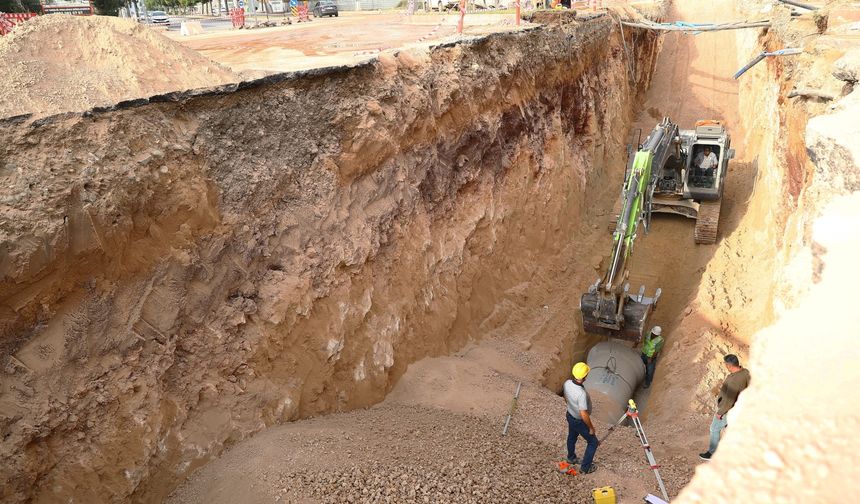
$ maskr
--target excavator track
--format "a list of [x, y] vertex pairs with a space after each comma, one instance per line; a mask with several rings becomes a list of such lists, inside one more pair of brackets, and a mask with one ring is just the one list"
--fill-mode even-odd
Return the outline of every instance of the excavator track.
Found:
[[694, 233], [694, 241], [698, 244], [714, 244], [716, 241], [721, 207], [721, 200], [715, 201], [700, 202]]

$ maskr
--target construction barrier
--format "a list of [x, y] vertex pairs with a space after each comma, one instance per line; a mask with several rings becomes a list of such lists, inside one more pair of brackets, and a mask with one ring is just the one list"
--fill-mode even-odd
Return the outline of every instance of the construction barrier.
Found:
[[459, 4], [460, 14], [457, 26], [457, 33], [462, 35], [464, 26], [464, 18], [466, 11], [466, 0], [460, 0]]
[[245, 23], [245, 13], [244, 8], [234, 8], [230, 10], [230, 15], [233, 28], [240, 28], [244, 27]]
[[13, 29], [15, 25], [19, 24], [37, 15], [34, 13], [0, 13], [0, 35], [4, 35], [8, 33]]
[[181, 36], [188, 36], [195, 35], [203, 33], [203, 27], [199, 21], [182, 21], [180, 29]]

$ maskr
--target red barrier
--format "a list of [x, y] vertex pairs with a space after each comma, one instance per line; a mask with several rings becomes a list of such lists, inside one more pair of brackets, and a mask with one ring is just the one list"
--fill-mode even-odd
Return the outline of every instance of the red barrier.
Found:
[[0, 13], [0, 35], [4, 35], [10, 32], [14, 26], [35, 16], [38, 14], [32, 13]]
[[308, 5], [304, 3], [297, 6], [296, 13], [299, 22], [304, 21], [310, 21]]
[[239, 28], [244, 27], [245, 23], [245, 13], [244, 8], [235, 8], [230, 10], [231, 21], [234, 28]]
[[466, 11], [466, 0], [460, 0], [459, 4], [460, 14], [457, 26], [457, 33], [462, 35], [464, 26], [464, 18]]

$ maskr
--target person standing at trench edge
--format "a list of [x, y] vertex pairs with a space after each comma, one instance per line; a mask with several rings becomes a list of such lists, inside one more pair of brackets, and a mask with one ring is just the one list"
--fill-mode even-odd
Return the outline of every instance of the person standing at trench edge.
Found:
[[564, 384], [563, 389], [567, 407], [566, 417], [568, 425], [567, 450], [567, 463], [573, 465], [579, 464], [579, 460], [575, 452], [575, 445], [580, 435], [588, 443], [580, 466], [580, 473], [587, 474], [594, 472], [598, 467], [592, 462], [599, 443], [595, 433], [595, 429], [590, 419], [591, 405], [591, 400], [583, 385], [590, 370], [589, 366], [583, 362], [579, 362], [572, 367], [572, 379], [567, 380]]
[[662, 349], [665, 339], [661, 336], [662, 330], [660, 326], [654, 326], [644, 340], [642, 345], [641, 356], [642, 361], [646, 368], [645, 380], [643, 388], [648, 389], [652, 382], [654, 376], [656, 365], [656, 360], [658, 355]]
[[741, 392], [748, 387], [750, 380], [750, 373], [740, 365], [738, 357], [732, 354], [724, 356], [724, 363], [730, 374], [725, 379], [720, 389], [717, 401], [717, 409], [710, 426], [710, 441], [708, 450], [698, 456], [703, 460], [709, 460], [716, 451], [722, 432], [727, 426], [726, 414], [735, 404]]

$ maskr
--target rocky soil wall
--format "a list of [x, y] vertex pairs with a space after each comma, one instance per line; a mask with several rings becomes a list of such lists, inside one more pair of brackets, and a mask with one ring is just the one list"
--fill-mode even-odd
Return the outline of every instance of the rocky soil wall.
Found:
[[530, 295], [529, 279], [541, 274], [541, 261], [569, 244], [590, 190], [602, 184], [607, 159], [621, 156], [634, 99], [649, 83], [659, 40], [653, 34], [627, 31], [623, 42], [609, 16], [582, 22], [568, 16], [552, 20], [549, 27], [417, 52], [386, 53], [369, 65], [281, 76], [249, 84], [131, 102], [86, 113], [0, 120], [2, 203], [0, 214], [0, 407], [2, 501], [87, 502], [160, 499], [185, 476], [231, 444], [270, 425], [329, 412], [362, 407], [380, 400], [413, 359], [449, 352], [482, 333], [500, 298]]
[[[853, 362], [859, 332], [852, 320], [860, 216], [860, 154], [856, 150], [857, 118], [860, 100], [856, 85], [860, 64], [856, 44], [836, 27], [819, 37], [810, 22], [787, 23], [788, 11], [774, 8], [775, 28], [757, 37], [739, 36], [740, 43], [750, 52], [800, 46], [805, 53], [797, 58], [772, 59], [749, 75], [747, 107], [763, 107], [772, 113], [760, 116], [758, 122], [770, 125], [761, 136], [760, 151], [769, 166], [756, 182], [771, 205], [770, 218], [781, 232], [769, 237], [777, 246], [773, 261], [771, 314], [775, 323], [750, 334], [749, 366], [754, 376], [751, 385], [728, 415], [729, 426], [714, 459], [697, 470], [696, 477], [677, 499], [680, 503], [711, 502], [743, 496], [757, 502], [831, 502], [857, 493], [859, 487], [855, 474], [860, 408], [849, 392], [860, 384], [860, 374]], [[824, 89], [835, 97], [825, 100], [787, 97], [793, 89]]]

